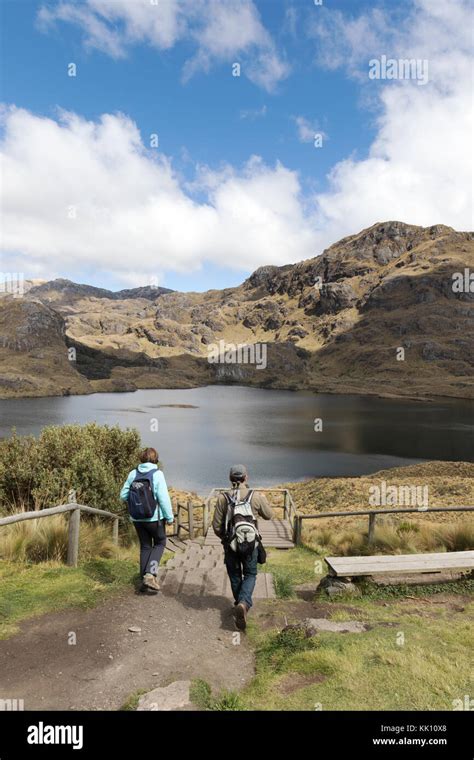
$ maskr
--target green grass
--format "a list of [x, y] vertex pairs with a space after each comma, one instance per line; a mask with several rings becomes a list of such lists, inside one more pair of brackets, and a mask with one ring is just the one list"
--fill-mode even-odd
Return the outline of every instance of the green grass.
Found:
[[271, 549], [267, 550], [267, 563], [261, 567], [261, 572], [272, 573], [274, 580], [277, 597], [282, 598], [293, 598], [296, 585], [313, 581], [323, 572], [325, 567], [321, 560], [321, 555], [313, 549], [304, 547], [299, 547], [291, 550], [283, 550]]
[[[289, 607], [283, 594], [277, 603], [266, 603], [265, 615], [252, 617], [247, 633], [256, 653], [256, 676], [239, 696], [245, 710], [453, 710], [453, 701], [473, 692], [470, 677], [472, 650], [471, 633], [474, 614], [474, 604], [465, 598], [474, 592], [474, 580], [466, 580], [436, 585], [378, 587], [365, 582], [360, 597], [331, 600], [324, 594], [315, 598], [316, 604], [327, 604], [327, 616], [334, 620], [359, 620], [369, 623], [372, 629], [360, 634], [321, 633], [309, 639], [296, 629], [281, 630], [285, 616], [290, 623], [298, 620], [298, 602], [294, 599]], [[316, 552], [300, 548], [283, 552], [270, 551], [267, 570], [278, 574], [293, 586], [313, 579], [317, 583], [320, 555]], [[268, 629], [268, 613], [277, 604], [276, 626]], [[300, 616], [308, 616], [308, 610], [305, 605]]]
[[212, 691], [210, 686], [204, 679], [194, 679], [191, 684], [190, 691], [190, 698], [192, 703], [201, 710], [205, 710], [209, 709], [212, 697]]
[[142, 689], [138, 689], [130, 695], [125, 702], [119, 709], [121, 711], [136, 711], [138, 706], [139, 701], [141, 696], [147, 693], [147, 689], [140, 688]]
[[245, 703], [241, 698], [239, 694], [234, 691], [223, 691], [216, 699], [212, 701], [209, 709], [213, 711], [245, 711], [246, 707]]
[[84, 561], [75, 569], [56, 562], [29, 564], [18, 562], [0, 561], [0, 586], [2, 590], [0, 597], [0, 638], [6, 638], [17, 632], [19, 623], [23, 620], [38, 615], [71, 607], [92, 607], [106, 596], [132, 584], [137, 575], [137, 559], [130, 556], [122, 559], [97, 559]]
[[[376, 626], [370, 631], [360, 634], [339, 634], [325, 633], [311, 639], [297, 638], [290, 643], [274, 632], [264, 634], [253, 631], [256, 647], [257, 674], [250, 685], [239, 696], [247, 709], [275, 710], [452, 710], [454, 700], [472, 692], [469, 676], [472, 620], [468, 621], [464, 615], [431, 620], [421, 617], [416, 613], [399, 616], [395, 626]], [[372, 622], [370, 606], [365, 604], [363, 618]], [[403, 646], [398, 643], [402, 633], [404, 638]]]
[[213, 696], [211, 687], [204, 679], [196, 679], [192, 681], [190, 689], [190, 697], [191, 701], [199, 710], [206, 711], [241, 711], [246, 709], [245, 704], [237, 692], [230, 690], [221, 691], [217, 696]]

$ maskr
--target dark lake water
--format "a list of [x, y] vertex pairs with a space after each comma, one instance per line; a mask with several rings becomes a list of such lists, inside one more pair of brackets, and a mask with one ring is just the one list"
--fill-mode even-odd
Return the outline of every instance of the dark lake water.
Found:
[[[433, 459], [473, 461], [474, 402], [450, 400], [425, 402], [267, 390], [236, 386], [209, 386], [190, 390], [143, 390], [132, 393], [26, 399], [0, 400], [0, 436], [8, 436], [14, 425], [19, 434], [39, 433], [46, 424], [83, 423], [90, 421], [138, 428], [143, 443], [158, 448], [168, 482], [174, 486], [204, 494], [214, 485], [225, 485], [230, 464], [243, 463], [248, 466], [252, 484], [263, 486], [318, 476], [346, 476], [368, 474], [384, 468]], [[323, 431], [314, 431], [315, 418], [322, 419]], [[170, 406], [178, 404], [191, 405], [187, 409]]]

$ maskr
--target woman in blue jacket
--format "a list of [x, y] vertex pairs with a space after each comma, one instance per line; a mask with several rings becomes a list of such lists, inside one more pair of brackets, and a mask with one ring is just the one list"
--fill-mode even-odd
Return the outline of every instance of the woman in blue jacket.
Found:
[[158, 468], [159, 457], [157, 451], [153, 448], [146, 448], [141, 454], [139, 467], [130, 472], [120, 492], [120, 497], [124, 502], [128, 500], [131, 485], [137, 476], [137, 471], [142, 474], [153, 471], [152, 481], [153, 485], [153, 493], [156, 503], [155, 513], [150, 517], [138, 520], [130, 517], [135, 527], [140, 543], [140, 571], [143, 581], [141, 591], [156, 593], [160, 587], [157, 580], [158, 569], [166, 544], [166, 538], [165, 523], [172, 524], [174, 519], [170, 499], [164, 475]]

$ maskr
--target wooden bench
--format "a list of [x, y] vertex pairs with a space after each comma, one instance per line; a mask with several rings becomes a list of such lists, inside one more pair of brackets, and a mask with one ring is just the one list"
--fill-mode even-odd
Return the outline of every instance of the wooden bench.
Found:
[[468, 571], [474, 569], [474, 551], [462, 551], [460, 552], [430, 553], [401, 555], [387, 555], [344, 557], [327, 557], [325, 561], [329, 567], [329, 576], [351, 578], [361, 576], [386, 575], [401, 575], [407, 573], [433, 573], [451, 571]]

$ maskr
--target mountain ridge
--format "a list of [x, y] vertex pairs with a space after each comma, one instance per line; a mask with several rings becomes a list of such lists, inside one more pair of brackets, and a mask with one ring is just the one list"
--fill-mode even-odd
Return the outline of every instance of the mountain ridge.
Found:
[[[255, 270], [239, 286], [202, 292], [181, 292], [147, 286], [114, 292], [61, 279], [31, 287], [17, 303], [34, 304], [44, 320], [55, 322], [45, 307], [61, 317], [63, 348], [59, 348], [57, 326], [53, 343], [59, 353], [74, 349], [77, 361], [62, 365], [63, 377], [57, 381], [46, 346], [43, 358], [38, 356], [39, 345], [23, 353], [13, 348], [6, 324], [17, 324], [21, 333], [34, 333], [31, 307], [11, 306], [12, 296], [0, 298], [0, 348], [0, 394], [7, 397], [25, 395], [25, 379], [32, 395], [50, 395], [156, 387], [188, 387], [219, 382], [342, 393], [373, 393], [387, 395], [473, 397], [474, 341], [473, 325], [474, 287], [457, 293], [453, 288], [453, 276], [469, 267], [474, 271], [474, 232], [459, 232], [442, 224], [424, 227], [391, 221], [377, 224], [332, 244], [318, 256], [283, 266], [266, 265]], [[266, 344], [268, 364], [262, 369], [250, 364], [208, 363], [209, 348], [220, 342], [237, 345]], [[19, 366], [27, 375], [19, 389], [14, 388]]]

